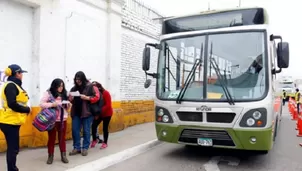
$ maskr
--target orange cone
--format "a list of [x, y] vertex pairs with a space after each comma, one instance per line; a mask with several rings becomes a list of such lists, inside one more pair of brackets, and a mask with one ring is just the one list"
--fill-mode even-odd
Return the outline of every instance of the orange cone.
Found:
[[302, 137], [302, 118], [300, 114], [299, 113], [298, 120], [298, 132], [297, 137]]
[[290, 106], [289, 111], [293, 118], [294, 108], [294, 100], [293, 102], [292, 98], [290, 98], [290, 103], [289, 101]]
[[288, 110], [291, 110], [291, 105], [292, 101], [291, 97], [289, 97], [288, 104]]
[[298, 118], [296, 121], [296, 126], [295, 130], [299, 130], [299, 129], [302, 125], [301, 126], [302, 122], [301, 124], [301, 119], [299, 119], [300, 117], [299, 115]]
[[298, 119], [297, 108], [294, 108], [293, 112], [293, 116], [292, 120], [297, 120]]

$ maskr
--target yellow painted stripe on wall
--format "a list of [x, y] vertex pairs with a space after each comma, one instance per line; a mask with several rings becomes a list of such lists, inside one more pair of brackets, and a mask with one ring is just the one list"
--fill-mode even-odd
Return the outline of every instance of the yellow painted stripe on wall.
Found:
[[[141, 100], [139, 101], [116, 101], [112, 103], [114, 109], [114, 113], [109, 126], [109, 132], [115, 132], [120, 131], [130, 126], [143, 123], [149, 122], [153, 122], [155, 117], [154, 116], [154, 101], [145, 101]], [[48, 137], [47, 132], [39, 132], [36, 128], [32, 126], [32, 122], [34, 118], [38, 113], [41, 109], [38, 107], [32, 107], [32, 114], [29, 115], [25, 124], [21, 126], [20, 133], [20, 148], [25, 147], [42, 147], [47, 145]], [[4, 152], [7, 148], [4, 136], [0, 130], [0, 152]], [[66, 137], [68, 140], [72, 139], [71, 124], [71, 118], [69, 117], [67, 121], [67, 133]], [[102, 125], [100, 123], [99, 132], [102, 133]]]

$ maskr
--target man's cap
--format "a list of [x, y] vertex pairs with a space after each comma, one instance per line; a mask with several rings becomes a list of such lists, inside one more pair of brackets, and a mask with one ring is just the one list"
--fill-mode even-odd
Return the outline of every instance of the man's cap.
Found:
[[20, 73], [27, 73], [27, 71], [22, 69], [19, 65], [15, 64], [11, 64], [11, 66], [10, 64], [6, 70], [5, 69], [5, 74], [8, 76], [15, 75], [13, 74]]

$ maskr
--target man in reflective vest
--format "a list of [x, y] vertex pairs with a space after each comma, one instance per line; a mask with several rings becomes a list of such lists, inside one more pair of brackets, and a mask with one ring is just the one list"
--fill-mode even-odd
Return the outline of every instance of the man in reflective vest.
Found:
[[297, 111], [299, 115], [300, 113], [300, 95], [301, 95], [298, 88], [296, 90], [295, 97], [295, 101], [297, 105]]
[[283, 101], [283, 107], [285, 105], [286, 99], [286, 91], [284, 89], [283, 91], [282, 97]]
[[7, 171], [17, 171], [19, 170], [16, 165], [17, 155], [19, 151], [19, 132], [21, 125], [25, 123], [27, 116], [31, 110], [27, 104], [29, 99], [27, 93], [22, 87], [22, 79], [23, 75], [26, 71], [22, 70], [21, 67], [15, 64], [12, 64], [5, 69], [5, 75], [8, 76], [7, 80], [1, 89], [0, 93], [0, 101], [2, 105], [0, 109], [0, 129], [3, 133], [5, 137], [7, 146], [7, 156], [6, 154], [7, 160]]

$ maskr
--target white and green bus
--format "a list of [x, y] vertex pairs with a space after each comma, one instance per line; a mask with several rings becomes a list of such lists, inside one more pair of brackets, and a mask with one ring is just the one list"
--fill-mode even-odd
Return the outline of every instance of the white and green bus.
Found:
[[[159, 43], [146, 43], [143, 54], [142, 68], [147, 76], [151, 76], [156, 80], [155, 121], [157, 136], [160, 141], [189, 145], [252, 150], [267, 153], [272, 147], [276, 136], [281, 113], [280, 97], [276, 95], [276, 88], [274, 82], [276, 78], [276, 74], [281, 72], [282, 68], [288, 68], [289, 62], [289, 46], [287, 42], [282, 41], [282, 37], [273, 34], [269, 26], [268, 15], [264, 8], [238, 8], [234, 9], [204, 12], [194, 15], [167, 18], [162, 21], [162, 32]], [[159, 53], [157, 63], [151, 63], [157, 66], [157, 73], [150, 73], [151, 48], [157, 49]], [[145, 88], [151, 86], [151, 79], [146, 79]]]
[[296, 88], [294, 81], [291, 77], [285, 77], [281, 79], [280, 80], [279, 82], [278, 80], [278, 86], [277, 84], [278, 88], [279, 92], [278, 92], [280, 96], [283, 96], [283, 90], [287, 91], [286, 92], [287, 97], [286, 98], [288, 101], [289, 97], [295, 98]]

